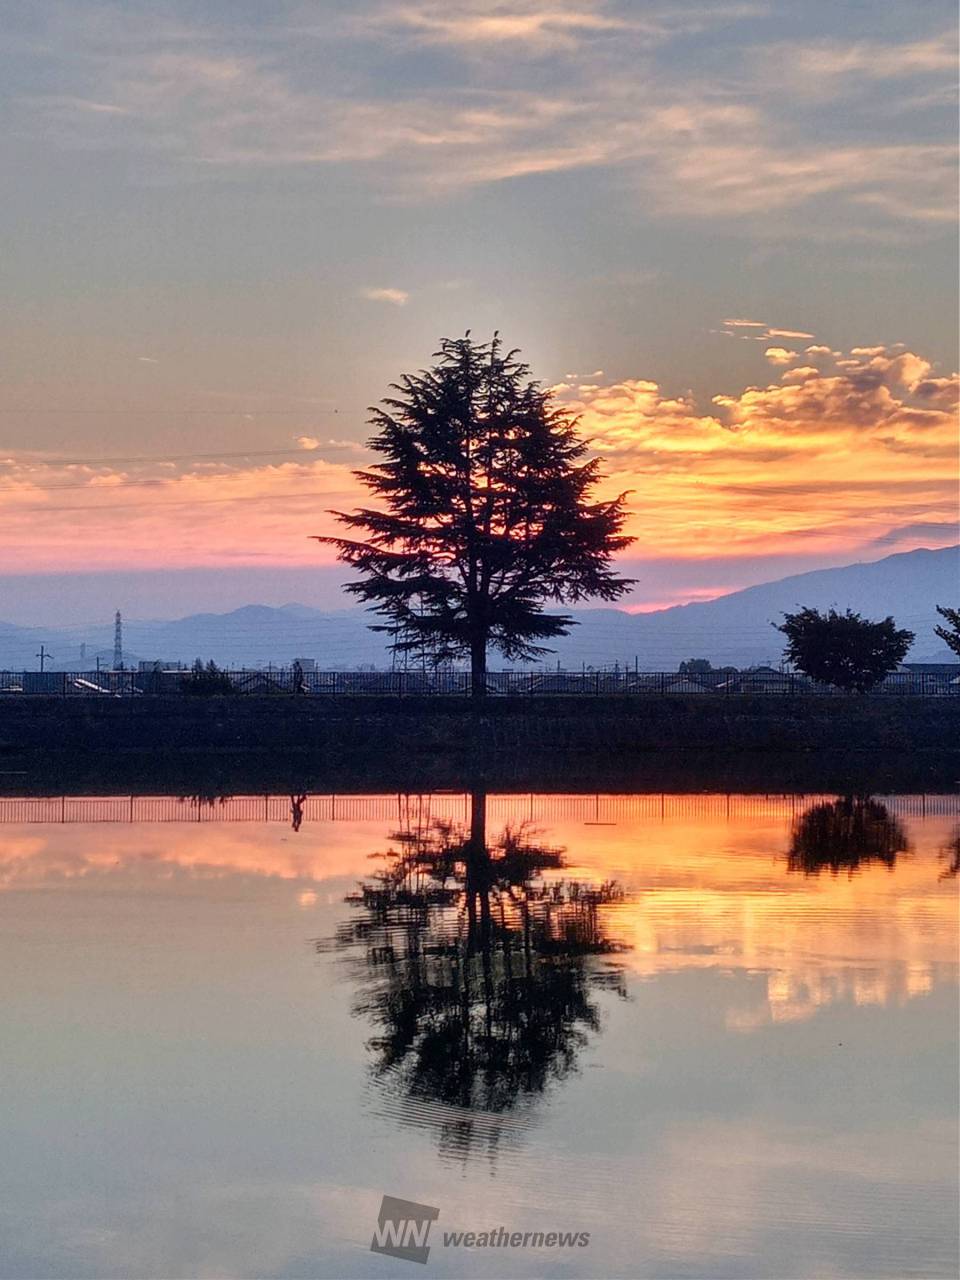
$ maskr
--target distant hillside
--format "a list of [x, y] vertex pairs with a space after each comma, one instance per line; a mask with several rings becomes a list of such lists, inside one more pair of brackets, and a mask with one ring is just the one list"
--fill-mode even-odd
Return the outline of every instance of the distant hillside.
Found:
[[683, 656], [701, 656], [738, 665], [780, 657], [782, 638], [770, 624], [781, 622], [782, 614], [799, 606], [850, 608], [872, 619], [892, 615], [899, 625], [914, 631], [917, 637], [909, 658], [913, 661], [949, 661], [951, 656], [933, 630], [937, 622], [936, 605], [960, 600], [960, 545], [938, 550], [920, 550], [892, 555], [875, 562], [814, 571], [751, 587], [708, 602], [679, 606], [637, 618], [641, 661], [676, 652], [678, 647], [691, 650]]
[[[937, 550], [920, 550], [893, 555], [876, 562], [815, 571], [748, 588], [711, 601], [635, 616], [613, 608], [577, 611], [578, 625], [545, 662], [571, 667], [625, 663], [649, 670], [673, 670], [682, 659], [704, 657], [717, 664], [745, 665], [778, 661], [783, 643], [771, 625], [797, 606], [852, 608], [870, 617], [894, 616], [899, 624], [917, 633], [909, 661], [949, 661], [951, 656], [935, 635], [936, 604], [960, 605], [960, 546]], [[294, 604], [280, 608], [252, 605], [223, 614], [198, 614], [173, 621], [127, 622], [124, 631], [126, 661], [133, 664], [140, 658], [190, 662], [198, 656], [231, 666], [284, 665], [299, 657], [314, 658], [322, 667], [348, 669], [364, 664], [387, 665], [391, 659], [383, 636], [369, 630], [370, 616], [358, 610], [324, 612]], [[80, 663], [80, 645], [86, 644], [86, 665], [93, 667], [97, 652], [108, 666], [112, 655], [112, 628], [51, 632], [0, 624], [0, 666], [9, 669], [36, 668], [40, 642], [54, 655], [48, 669], [76, 669]]]

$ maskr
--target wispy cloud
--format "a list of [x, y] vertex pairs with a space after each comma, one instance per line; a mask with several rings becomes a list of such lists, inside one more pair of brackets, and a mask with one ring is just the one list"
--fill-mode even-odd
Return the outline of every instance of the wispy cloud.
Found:
[[360, 22], [368, 32], [397, 34], [428, 43], [450, 46], [467, 55], [477, 52], [508, 51], [526, 55], [562, 52], [577, 53], [603, 37], [629, 38], [634, 48], [650, 48], [679, 35], [689, 35], [753, 17], [765, 11], [766, 4], [718, 0], [700, 5], [650, 4], [625, 8], [592, 0], [514, 0], [508, 5], [499, 0], [410, 0], [406, 3], [383, 3]]
[[[617, 175], [617, 190], [645, 216], [709, 219], [758, 236], [877, 236], [896, 226], [924, 233], [955, 216], [955, 150], [950, 126], [879, 142], [867, 116], [838, 120], [833, 128], [806, 118], [811, 78], [890, 97], [928, 91], [951, 79], [950, 37], [939, 33], [904, 43], [874, 41], [753, 44], [740, 51], [738, 65], [689, 66], [660, 57], [661, 42], [757, 12], [753, 5], [635, 7], [523, 0], [509, 7], [480, 0], [358, 5], [351, 19], [334, 18], [306, 45], [287, 14], [261, 24], [256, 44], [238, 27], [178, 27], [123, 27], [123, 39], [112, 37], [101, 15], [86, 28], [81, 15], [51, 26], [48, 55], [69, 68], [67, 92], [20, 96], [18, 126], [68, 146], [122, 149], [182, 180], [234, 176], [254, 171], [346, 166], [385, 199], [437, 200], [474, 187], [543, 175], [589, 170]], [[446, 72], [407, 80], [400, 61], [411, 45], [484, 52], [467, 77]], [[354, 58], [349, 77], [336, 66], [340, 41], [379, 46], [367, 78]], [[769, 67], [780, 55], [797, 73], [770, 78]], [[540, 56], [560, 46], [563, 68]], [[496, 55], [500, 46], [512, 50], [508, 62]]]
[[369, 287], [361, 290], [361, 296], [370, 301], [383, 302], [402, 307], [409, 301], [410, 295], [406, 290], [390, 287]]
[[[94, 563], [99, 569], [189, 567], [250, 563], [292, 564], [321, 562], [325, 557], [307, 541], [310, 534], [335, 531], [326, 509], [354, 504], [363, 496], [349, 466], [315, 456], [261, 467], [200, 463], [177, 475], [163, 467], [117, 469], [108, 465], [67, 465], [9, 458], [0, 462], [0, 548], [30, 548], [17, 559], [18, 571], [82, 571]], [[323, 441], [301, 445], [312, 455], [323, 450]]]
[[768, 46], [762, 52], [763, 74], [782, 87], [786, 85], [800, 94], [818, 96], [831, 92], [848, 96], [864, 90], [877, 81], [894, 81], [940, 74], [955, 77], [957, 58], [957, 30], [949, 29], [920, 40], [898, 42], [861, 39], [842, 41], [835, 38], [807, 42], [799, 41]]
[[604, 13], [600, 7], [574, 7], [555, 4], [525, 3], [521, 1], [508, 8], [498, 3], [446, 4], [426, 3], [383, 7], [379, 20], [430, 42], [460, 46], [499, 46], [519, 44], [528, 49], [553, 50], [557, 48], [576, 48], [581, 37], [620, 32], [644, 25], [622, 17]]

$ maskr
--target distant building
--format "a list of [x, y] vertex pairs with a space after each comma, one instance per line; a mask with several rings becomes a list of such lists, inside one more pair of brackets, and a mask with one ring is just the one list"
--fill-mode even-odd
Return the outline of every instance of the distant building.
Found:
[[701, 694], [705, 692], [705, 686], [701, 683], [684, 675], [681, 675], [664, 686], [663, 692], [671, 694]]
[[770, 666], [762, 665], [731, 675], [718, 686], [718, 691], [741, 693], [789, 693], [801, 691], [809, 686], [810, 682], [801, 674], [776, 669]]
[[885, 677], [880, 686], [880, 691], [887, 693], [918, 693], [930, 696], [940, 696], [960, 693], [960, 663], [900, 663], [896, 671]]

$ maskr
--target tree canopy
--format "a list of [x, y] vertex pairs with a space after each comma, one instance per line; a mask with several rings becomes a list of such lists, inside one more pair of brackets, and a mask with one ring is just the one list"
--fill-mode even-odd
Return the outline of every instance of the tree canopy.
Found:
[[784, 656], [797, 669], [811, 678], [846, 691], [867, 692], [874, 687], [902, 661], [914, 639], [912, 631], [898, 630], [892, 616], [875, 623], [848, 609], [842, 614], [833, 609], [821, 614], [816, 608], [806, 607], [793, 614], [784, 614], [784, 622], [775, 628], [788, 637]]
[[195, 661], [189, 675], [181, 678], [180, 687], [185, 693], [203, 696], [213, 696], [236, 693], [236, 690], [228, 674], [220, 669], [211, 658], [205, 666], [199, 656]]
[[401, 378], [369, 419], [376, 432], [369, 444], [382, 460], [356, 474], [379, 505], [335, 515], [347, 529], [362, 536], [323, 537], [360, 576], [345, 587], [386, 619], [374, 628], [391, 634], [394, 651], [428, 655], [435, 663], [470, 656], [474, 695], [485, 693], [487, 651], [491, 646], [510, 660], [530, 660], [548, 651], [543, 642], [564, 635], [575, 620], [544, 611], [545, 602], [573, 602], [592, 597], [607, 601], [618, 599], [632, 583], [612, 570], [610, 558], [633, 540], [623, 534], [626, 494], [604, 501], [591, 496], [602, 475], [577, 429], [577, 420], [531, 377], [517, 350], [506, 350], [498, 334], [489, 342], [474, 341], [468, 332], [463, 338], [442, 340], [432, 368]]
[[955, 655], [960, 659], [960, 610], [951, 609], [943, 606], [937, 606], [937, 613], [946, 620], [947, 626], [936, 625], [935, 632]]

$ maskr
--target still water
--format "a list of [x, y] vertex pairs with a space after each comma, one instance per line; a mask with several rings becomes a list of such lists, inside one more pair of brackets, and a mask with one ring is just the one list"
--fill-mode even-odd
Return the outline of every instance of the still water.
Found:
[[[0, 801], [2, 947], [0, 1273], [7, 1277], [580, 1277], [937, 1277], [957, 1274], [958, 797], [566, 796], [250, 797], [211, 802], [126, 797]], [[369, 1251], [384, 1193], [435, 1208], [427, 1266]], [[443, 1242], [449, 1232], [475, 1232], [474, 1248]]]

